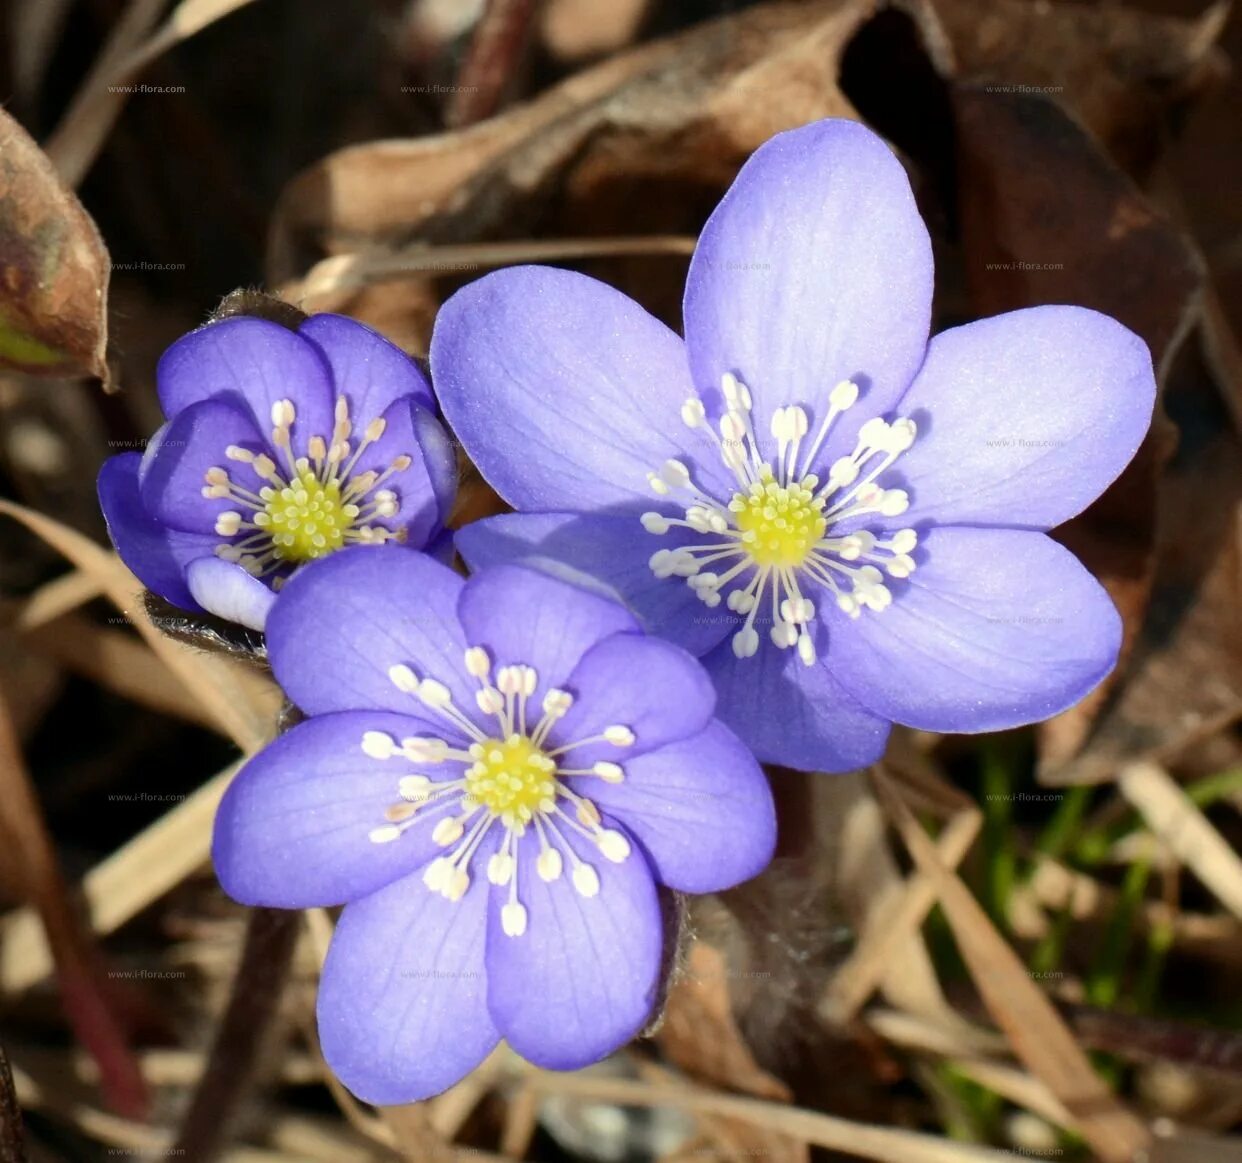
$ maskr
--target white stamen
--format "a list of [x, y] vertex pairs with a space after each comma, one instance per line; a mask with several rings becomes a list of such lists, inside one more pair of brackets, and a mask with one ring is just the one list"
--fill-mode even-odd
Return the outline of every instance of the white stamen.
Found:
[[600, 883], [598, 875], [593, 867], [584, 863], [579, 863], [572, 872], [572, 881], [575, 888], [582, 897], [589, 898], [595, 897], [600, 892]]
[[369, 757], [382, 760], [390, 758], [399, 751], [397, 745], [391, 736], [382, 732], [370, 730], [364, 733], [361, 744], [362, 749]]
[[512, 937], [520, 937], [526, 932], [528, 917], [526, 908], [518, 902], [512, 901], [502, 906], [501, 912], [502, 928], [506, 935]]
[[635, 741], [636, 736], [630, 727], [623, 725], [613, 725], [606, 728], [603, 732], [604, 739], [615, 746], [622, 747], [630, 747]]

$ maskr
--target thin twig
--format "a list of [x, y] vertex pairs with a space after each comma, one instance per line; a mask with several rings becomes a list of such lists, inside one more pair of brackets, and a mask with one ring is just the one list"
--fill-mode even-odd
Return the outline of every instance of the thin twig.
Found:
[[226, 1144], [239, 1107], [248, 1092], [263, 1044], [271, 1027], [290, 970], [299, 932], [300, 913], [293, 911], [258, 908], [251, 912], [232, 992], [203, 1073], [171, 1153], [189, 1163], [204, 1163], [217, 1157]]
[[531, 21], [537, 7], [537, 0], [490, 0], [476, 28], [466, 57], [458, 74], [457, 83], [446, 110], [446, 123], [452, 128], [460, 128], [485, 119], [495, 113], [516, 70], [528, 42]]

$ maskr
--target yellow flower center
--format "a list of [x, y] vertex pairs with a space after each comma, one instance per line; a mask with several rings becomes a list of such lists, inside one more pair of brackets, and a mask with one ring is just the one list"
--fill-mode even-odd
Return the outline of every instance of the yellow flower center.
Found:
[[257, 524], [270, 530], [274, 553], [289, 563], [299, 564], [324, 556], [342, 547], [359, 511], [359, 506], [342, 501], [340, 480], [334, 478], [323, 483], [312, 469], [306, 468], [293, 477], [290, 483], [272, 493], [261, 513], [267, 520], [256, 519]]
[[465, 773], [466, 796], [507, 821], [527, 824], [539, 810], [551, 808], [556, 798], [556, 762], [527, 736], [514, 734], [504, 740], [489, 739], [477, 745], [482, 753]]
[[771, 468], [765, 465], [761, 472], [761, 479], [734, 495], [729, 505], [744, 546], [756, 564], [763, 567], [794, 568], [801, 566], [826, 533], [827, 521], [822, 512], [823, 499], [816, 500], [813, 489], [802, 482], [781, 485], [774, 479]]

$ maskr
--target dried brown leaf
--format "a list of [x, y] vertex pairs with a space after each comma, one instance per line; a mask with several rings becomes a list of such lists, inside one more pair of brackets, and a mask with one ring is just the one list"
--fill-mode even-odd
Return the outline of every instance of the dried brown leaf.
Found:
[[106, 299], [110, 270], [108, 254], [93, 221], [61, 180], [46, 154], [8, 113], [0, 109], [0, 304], [0, 365], [29, 374], [48, 376], [86, 375], [106, 380]]

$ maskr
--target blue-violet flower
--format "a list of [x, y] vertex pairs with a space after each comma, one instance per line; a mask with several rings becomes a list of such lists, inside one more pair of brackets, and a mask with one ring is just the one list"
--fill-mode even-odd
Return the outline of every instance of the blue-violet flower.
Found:
[[355, 1095], [380, 1105], [418, 1100], [447, 1088], [480, 1062], [501, 1037], [530, 1061], [549, 1068], [575, 1068], [597, 1060], [642, 1030], [656, 1005], [662, 977], [663, 921], [657, 883], [692, 893], [724, 889], [758, 873], [772, 857], [775, 813], [764, 773], [738, 738], [714, 719], [715, 690], [702, 665], [678, 646], [643, 634], [633, 616], [612, 600], [536, 570], [504, 565], [464, 580], [428, 555], [394, 547], [383, 552], [349, 548], [292, 577], [267, 619], [268, 650], [274, 673], [292, 700], [310, 716], [249, 761], [230, 786], [217, 815], [212, 856], [224, 890], [243, 903], [284, 908], [345, 905], [323, 970], [318, 999], [319, 1032], [327, 1061]]
[[702, 657], [719, 690], [719, 714], [764, 760], [814, 770], [847, 770], [877, 759], [892, 721], [936, 731], [992, 731], [1045, 718], [1081, 700], [1116, 664], [1121, 620], [1101, 586], [1046, 530], [1080, 512], [1122, 471], [1148, 431], [1156, 391], [1150, 354], [1140, 339], [1112, 318], [1075, 306], [1039, 306], [956, 327], [928, 341], [933, 283], [932, 249], [903, 168], [883, 141], [856, 122], [829, 120], [777, 135], [750, 157], [702, 232], [690, 266], [684, 300], [684, 341], [625, 296], [585, 275], [529, 266], [492, 273], [459, 290], [438, 315], [431, 348], [432, 374], [446, 417], [487, 480], [518, 512], [475, 522], [458, 533], [457, 547], [473, 567], [535, 555], [560, 560], [612, 587], [652, 630]]
[[416, 548], [432, 545], [442, 532], [457, 487], [453, 448], [434, 414], [435, 401], [424, 376], [408, 356], [373, 330], [347, 317], [321, 313], [306, 320], [296, 332], [264, 319], [242, 316], [211, 323], [176, 341], [161, 358], [157, 373], [158, 393], [167, 421], [144, 450], [109, 458], [99, 474], [99, 497], [112, 539], [122, 559], [148, 588], [184, 610], [208, 612], [260, 630], [277, 591], [296, 568], [351, 543], [379, 545], [398, 540]]

